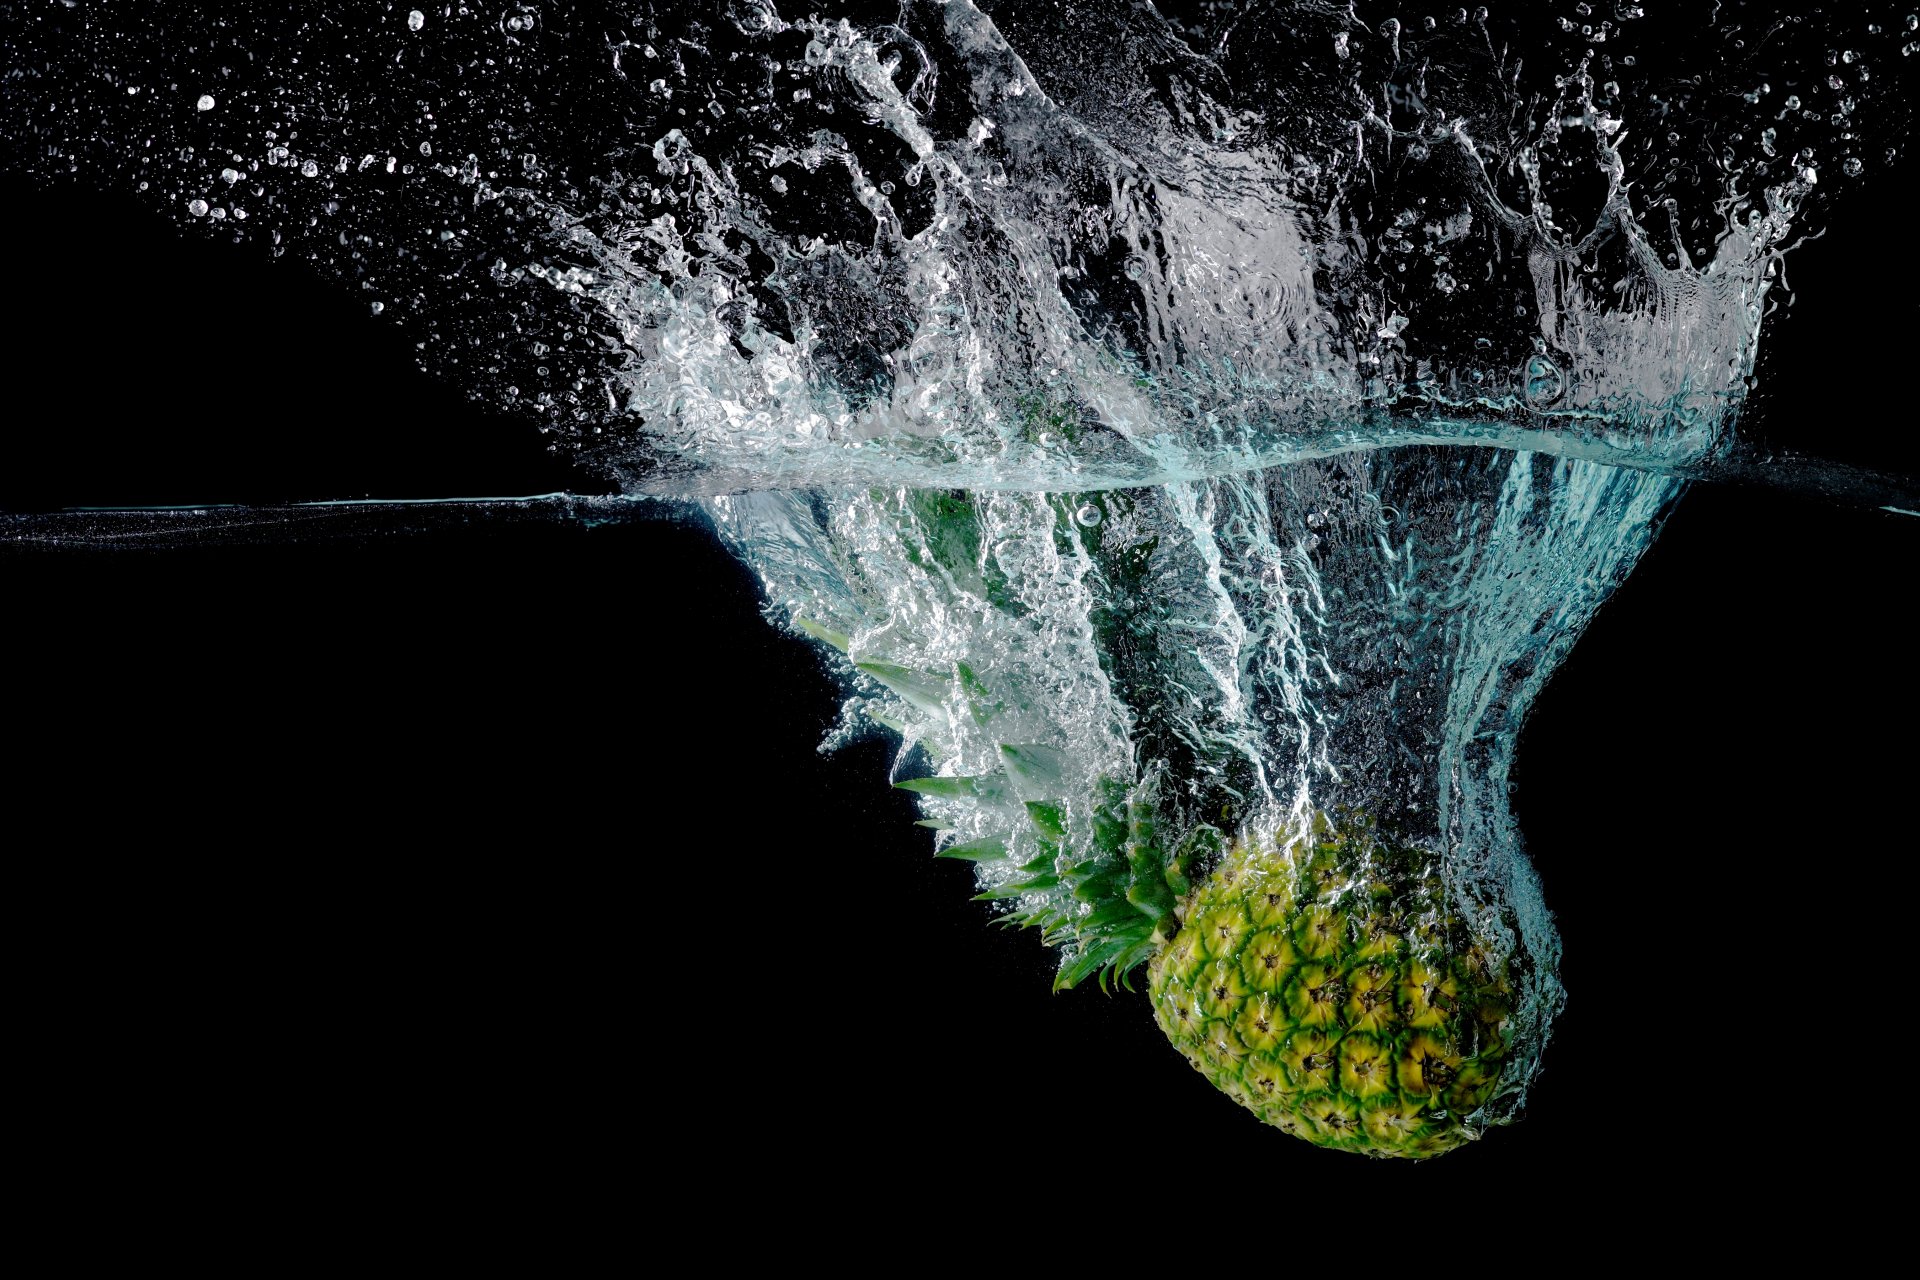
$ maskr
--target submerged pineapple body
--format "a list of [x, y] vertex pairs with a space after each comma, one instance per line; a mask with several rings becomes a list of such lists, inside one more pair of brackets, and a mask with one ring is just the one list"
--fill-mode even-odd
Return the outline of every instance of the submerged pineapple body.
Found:
[[1151, 960], [1150, 991], [1156, 1018], [1177, 1049], [1212, 1082], [1269, 1123], [1323, 1146], [1378, 1156], [1424, 1157], [1445, 1151], [1476, 1135], [1475, 1115], [1495, 1095], [1508, 1054], [1509, 983], [1505, 965], [1448, 910], [1444, 891], [1426, 854], [1378, 837], [1363, 818], [1335, 823], [1321, 816], [1308, 835], [1266, 843], [1243, 838], [1189, 898], [1181, 931]]

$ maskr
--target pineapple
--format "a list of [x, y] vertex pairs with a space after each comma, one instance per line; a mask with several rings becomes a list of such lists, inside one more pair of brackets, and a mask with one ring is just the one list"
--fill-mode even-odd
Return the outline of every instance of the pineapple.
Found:
[[[1476, 936], [1456, 913], [1427, 854], [1384, 837], [1364, 814], [1315, 815], [1303, 830], [1263, 839], [1246, 834], [1222, 852], [1209, 828], [1169, 856], [1158, 847], [1151, 796], [1107, 780], [1092, 810], [1092, 840], [1075, 854], [1062, 805], [1025, 802], [1035, 855], [1015, 865], [1009, 838], [950, 845], [941, 855], [1006, 866], [1011, 873], [978, 899], [1015, 904], [1001, 922], [1031, 927], [1070, 953], [1055, 981], [1057, 991], [1093, 978], [1131, 988], [1131, 971], [1145, 962], [1152, 1014], [1175, 1048], [1210, 1082], [1271, 1125], [1321, 1146], [1372, 1156], [1420, 1158], [1444, 1153], [1479, 1135], [1510, 1066], [1511, 954]], [[923, 779], [897, 784], [927, 796], [1001, 796], [1018, 789], [1031, 751], [1007, 747], [1005, 775], [967, 779]], [[1209, 856], [1217, 865], [1196, 885], [1186, 868]]]
[[1240, 839], [1183, 905], [1184, 925], [1149, 962], [1149, 991], [1156, 1021], [1182, 1055], [1213, 1083], [1268, 1123], [1320, 1145], [1375, 1156], [1422, 1157], [1444, 1152], [1475, 1136], [1474, 1119], [1498, 1089], [1508, 1057], [1510, 994], [1506, 965], [1453, 915], [1422, 854], [1379, 837], [1365, 818], [1316, 816], [1307, 831], [1289, 840]]

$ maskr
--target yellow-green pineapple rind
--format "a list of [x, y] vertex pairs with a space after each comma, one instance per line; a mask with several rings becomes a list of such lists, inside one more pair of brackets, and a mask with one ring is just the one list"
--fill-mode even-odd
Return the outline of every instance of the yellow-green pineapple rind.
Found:
[[1309, 835], [1272, 845], [1243, 839], [1187, 901], [1182, 929], [1150, 962], [1149, 988], [1156, 1019], [1176, 1048], [1217, 1086], [1269, 1123], [1316, 1144], [1376, 1156], [1419, 1158], [1439, 1154], [1477, 1136], [1473, 1115], [1493, 1097], [1509, 1052], [1507, 967], [1451, 914], [1425, 854], [1378, 837], [1364, 817], [1318, 818]]

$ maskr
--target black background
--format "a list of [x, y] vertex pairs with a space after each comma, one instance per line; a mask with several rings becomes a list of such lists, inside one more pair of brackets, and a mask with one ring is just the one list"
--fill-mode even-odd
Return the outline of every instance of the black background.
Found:
[[[678, 1193], [805, 1211], [819, 1236], [911, 1206], [972, 1222], [1004, 1178], [1024, 1216], [1081, 1203], [1124, 1225], [1128, 1202], [1175, 1184], [1191, 1218], [1215, 1183], [1283, 1213], [1290, 1187], [1359, 1188], [1449, 1219], [1480, 1198], [1515, 1216], [1536, 1202], [1637, 1232], [1662, 1223], [1702, 1232], [1701, 1187], [1751, 1210], [1833, 1182], [1884, 1133], [1876, 1108], [1907, 1093], [1896, 1049], [1905, 1014], [1916, 698], [1909, 615], [1920, 522], [1748, 489], [1696, 488], [1544, 695], [1521, 744], [1518, 808], [1564, 936], [1570, 998], [1527, 1119], [1431, 1167], [1374, 1166], [1263, 1132], [1168, 1051], [1139, 996], [1047, 992], [1052, 959], [1033, 939], [991, 929], [963, 865], [933, 861], [909, 800], [885, 786], [892, 745], [877, 739], [818, 755], [841, 693], [820, 651], [763, 623], [753, 581], [694, 524], [436, 516], [403, 533], [352, 520], [143, 549], [63, 547], [16, 535], [2, 546], [12, 862], [54, 873], [15, 902], [33, 939], [21, 978], [36, 1018], [21, 1052], [48, 1070], [37, 1108], [71, 1136], [46, 1174], [158, 1184], [190, 1161], [230, 1171], [332, 1170], [374, 1201], [455, 1191], [564, 1202], [583, 1215], [629, 1213], [641, 1181], [669, 1174]], [[488, 416], [415, 369], [408, 340], [290, 262], [180, 234], [120, 197], [5, 178], [11, 308], [2, 478], [12, 510], [83, 504], [591, 490], [516, 420]], [[1880, 439], [1912, 427], [1857, 370], [1897, 369], [1913, 317], [1880, 258], [1894, 200], [1871, 192], [1794, 262], [1795, 309], [1773, 322], [1766, 423], [1799, 441]]]

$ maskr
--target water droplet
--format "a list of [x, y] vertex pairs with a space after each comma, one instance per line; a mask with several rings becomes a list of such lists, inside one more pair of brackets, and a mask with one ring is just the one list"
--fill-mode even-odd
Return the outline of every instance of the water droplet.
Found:
[[203, 94], [199, 98], [196, 104], [197, 110], [204, 112], [213, 109], [215, 105], [215, 99], [210, 95]]
[[1559, 400], [1565, 391], [1565, 376], [1551, 359], [1541, 353], [1528, 358], [1524, 368], [1523, 388], [1526, 400], [1536, 408], [1545, 408]]
[[1849, 157], [1842, 165], [1843, 172], [1850, 177], [1857, 177], [1863, 172], [1864, 168], [1863, 162], [1857, 157]]
[[317, 176], [319, 172], [319, 167], [316, 161], [309, 159], [301, 164], [300, 171], [303, 176], [310, 178]]
[[430, 156], [434, 153], [430, 142], [424, 141], [419, 146], [419, 153], [423, 156]]
[[188, 203], [187, 208], [190, 214], [197, 217], [204, 216], [208, 213], [209, 207], [205, 200], [196, 198]]
[[1075, 514], [1075, 519], [1081, 526], [1090, 528], [1098, 525], [1102, 522], [1103, 516], [1099, 508], [1090, 502], [1079, 507]]
[[1343, 59], [1348, 58], [1350, 51], [1349, 42], [1350, 38], [1349, 33], [1343, 31], [1336, 34], [1333, 39], [1334, 49], [1337, 57]]
[[385, 308], [384, 303], [380, 301], [375, 301], [370, 304], [370, 313], [377, 316], [383, 312]]
[[424, 27], [426, 19], [422, 11], [416, 9], [410, 11], [407, 17], [407, 24], [410, 30], [418, 32]]
[[230, 167], [223, 169], [220, 174], [221, 179], [225, 182], [230, 185], [238, 181], [241, 176], [238, 171]]

